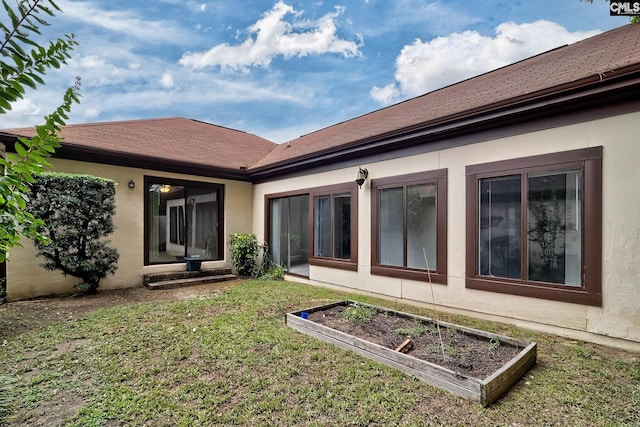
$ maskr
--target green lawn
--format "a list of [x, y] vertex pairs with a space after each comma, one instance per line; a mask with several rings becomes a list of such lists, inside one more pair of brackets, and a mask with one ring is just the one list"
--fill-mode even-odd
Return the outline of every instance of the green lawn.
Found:
[[500, 324], [438, 313], [436, 318], [538, 342], [538, 364], [497, 402], [488, 408], [452, 395], [382, 365], [297, 332], [285, 326], [283, 313], [348, 298], [422, 315], [433, 316], [428, 310], [286, 282], [249, 281], [190, 300], [123, 305], [90, 312], [77, 319], [38, 324], [15, 335], [0, 330], [0, 375], [4, 380], [0, 393], [9, 399], [5, 425], [136, 426], [278, 425], [282, 426], [373, 425], [466, 425], [541, 426], [545, 425], [606, 426], [640, 425], [640, 355], [536, 333]]

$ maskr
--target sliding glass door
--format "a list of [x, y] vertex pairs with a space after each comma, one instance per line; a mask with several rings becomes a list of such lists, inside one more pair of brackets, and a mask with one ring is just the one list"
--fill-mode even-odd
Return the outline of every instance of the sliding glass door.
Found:
[[308, 277], [309, 273], [309, 196], [306, 194], [293, 196], [269, 199], [269, 227], [270, 247], [273, 260], [276, 264], [284, 265], [288, 272]]

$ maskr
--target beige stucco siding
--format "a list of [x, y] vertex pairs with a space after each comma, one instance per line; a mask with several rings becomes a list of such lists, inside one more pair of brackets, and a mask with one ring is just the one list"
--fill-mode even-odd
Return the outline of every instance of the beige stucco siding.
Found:
[[[186, 174], [180, 174], [65, 160], [53, 159], [53, 171], [69, 173], [89, 174], [114, 180], [117, 184], [116, 191], [116, 212], [114, 218], [116, 229], [108, 238], [119, 253], [118, 269], [114, 276], [109, 276], [100, 283], [100, 289], [112, 289], [137, 286], [142, 286], [143, 275], [153, 272], [184, 270], [185, 264], [175, 264], [144, 266], [144, 175], [225, 184], [225, 259], [221, 261], [204, 262], [202, 267], [230, 267], [230, 261], [226, 240], [230, 233], [251, 231], [252, 223], [252, 187], [250, 183], [199, 177]], [[47, 271], [40, 266], [41, 260], [35, 256], [35, 249], [29, 240], [23, 239], [24, 248], [16, 248], [11, 251], [7, 265], [7, 289], [9, 299], [13, 300], [53, 294], [67, 294], [75, 292], [73, 286], [79, 283], [79, 280], [56, 271]], [[130, 190], [128, 183], [133, 178], [136, 187]]]
[[[447, 285], [433, 284], [433, 298], [436, 304], [448, 310], [496, 319], [544, 331], [626, 347], [640, 349], [640, 263], [636, 262], [640, 255], [640, 148], [635, 130], [640, 119], [640, 112], [476, 143], [445, 150], [361, 165], [369, 170], [369, 179], [358, 193], [358, 272], [351, 272], [316, 266], [310, 266], [309, 283], [375, 294], [419, 304], [433, 304], [429, 283], [370, 275], [371, 213], [370, 184], [371, 179], [444, 168], [448, 169], [448, 196]], [[470, 165], [597, 146], [603, 146], [603, 273], [602, 278], [603, 306], [598, 307], [468, 289], [465, 285], [466, 206], [465, 167]], [[253, 227], [260, 238], [264, 238], [264, 195], [345, 182], [355, 179], [357, 166], [348, 168], [260, 184], [255, 187]]]

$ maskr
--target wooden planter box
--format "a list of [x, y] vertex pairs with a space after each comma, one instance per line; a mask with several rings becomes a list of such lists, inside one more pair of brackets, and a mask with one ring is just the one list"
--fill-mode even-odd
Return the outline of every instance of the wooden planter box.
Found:
[[[523, 341], [462, 326], [352, 301], [347, 300], [288, 313], [285, 317], [286, 324], [290, 327], [306, 334], [355, 352], [361, 355], [402, 371], [427, 383], [444, 389], [454, 394], [477, 401], [486, 407], [497, 399], [531, 368], [536, 363], [537, 351], [537, 343]], [[459, 373], [435, 364], [362, 339], [301, 317], [302, 313], [313, 313], [341, 305], [347, 306], [354, 304], [369, 307], [379, 311], [431, 325], [437, 324], [442, 328], [452, 328], [470, 335], [474, 335], [488, 342], [493, 338], [498, 337], [502, 345], [510, 345], [523, 349], [514, 358], [486, 378], [476, 378]]]

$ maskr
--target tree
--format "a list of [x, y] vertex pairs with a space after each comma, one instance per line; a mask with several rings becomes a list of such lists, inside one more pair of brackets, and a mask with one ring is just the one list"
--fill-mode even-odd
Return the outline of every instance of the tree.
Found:
[[[40, 34], [40, 27], [49, 25], [45, 19], [62, 10], [51, 0], [20, 0], [14, 8], [3, 0], [4, 16], [0, 16], [0, 28], [5, 36], [0, 45], [0, 114], [4, 114], [12, 108], [12, 104], [24, 97], [26, 88], [36, 89], [45, 83], [43, 78], [48, 70], [60, 68], [70, 57], [70, 53], [77, 44], [73, 34], [63, 36], [45, 46], [39, 44], [33, 39]], [[15, 152], [0, 159], [0, 168], [4, 168], [4, 175], [0, 176], [0, 262], [5, 261], [7, 253], [14, 246], [19, 245], [20, 235], [46, 242], [46, 238], [37, 231], [44, 223], [25, 209], [28, 201], [29, 185], [34, 182], [36, 176], [50, 166], [46, 159], [51, 156], [60, 145], [61, 138], [57, 134], [68, 118], [72, 104], [79, 102], [80, 79], [76, 78], [75, 85], [65, 92], [62, 105], [44, 119], [44, 124], [36, 126], [36, 134], [31, 138], [19, 138], [14, 147]]]
[[100, 281], [108, 275], [115, 273], [119, 256], [117, 250], [107, 246], [108, 242], [101, 240], [115, 230], [112, 217], [115, 211], [115, 181], [88, 175], [76, 175], [56, 173], [43, 173], [33, 182], [28, 208], [34, 216], [43, 220], [44, 224], [39, 227], [38, 231], [46, 236], [47, 245], [40, 240], [35, 241], [39, 256], [46, 259], [42, 266], [49, 270], [61, 270], [64, 274], [80, 278], [83, 282], [77, 287], [84, 292], [91, 293], [96, 292]]

